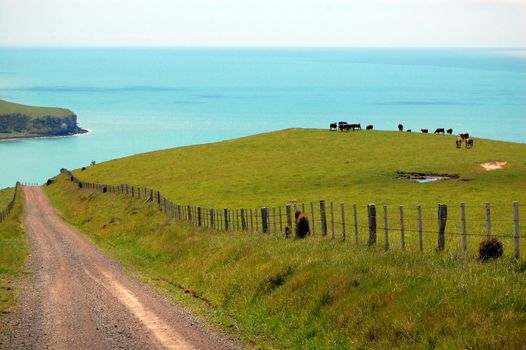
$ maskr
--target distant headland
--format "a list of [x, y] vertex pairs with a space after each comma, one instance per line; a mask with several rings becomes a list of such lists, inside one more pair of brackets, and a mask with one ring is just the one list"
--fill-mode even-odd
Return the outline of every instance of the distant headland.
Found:
[[62, 108], [44, 107], [30, 106], [9, 102], [4, 100], [0, 100], [0, 139], [31, 138], [58, 136], [69, 136], [79, 134], [87, 133], [88, 131], [77, 126], [77, 115], [70, 110]]

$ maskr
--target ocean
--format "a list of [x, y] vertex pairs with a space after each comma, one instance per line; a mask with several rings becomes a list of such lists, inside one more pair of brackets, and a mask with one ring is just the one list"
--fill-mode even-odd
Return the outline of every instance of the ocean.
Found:
[[71, 169], [137, 153], [193, 144], [206, 143], [286, 128], [329, 128], [329, 123], [343, 120], [374, 125], [375, 129], [396, 130], [399, 123], [414, 130], [442, 127], [468, 132], [476, 137], [526, 143], [526, 54], [520, 49], [413, 49], [245, 48], [0, 48], [0, 98], [19, 103], [70, 108], [78, 115], [79, 125], [92, 131], [85, 135], [70, 137], [0, 141], [0, 187], [13, 186], [16, 180], [41, 183], [57, 174], [62, 167]]

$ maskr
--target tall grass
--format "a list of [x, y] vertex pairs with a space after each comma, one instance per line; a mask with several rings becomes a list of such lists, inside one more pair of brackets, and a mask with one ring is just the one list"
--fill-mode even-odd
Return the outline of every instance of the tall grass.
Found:
[[123, 262], [129, 269], [141, 273], [149, 283], [208, 318], [250, 347], [259, 348], [333, 349], [362, 348], [522, 348], [526, 332], [526, 263], [507, 258], [481, 263], [473, 257], [448, 253], [383, 251], [382, 247], [369, 247], [311, 236], [304, 240], [285, 239], [281, 236], [256, 234], [213, 232], [167, 218], [153, 204], [124, 197], [96, 193], [76, 187], [61, 175], [57, 182], [45, 188], [52, 202], [61, 212], [65, 219], [80, 229], [102, 248]]

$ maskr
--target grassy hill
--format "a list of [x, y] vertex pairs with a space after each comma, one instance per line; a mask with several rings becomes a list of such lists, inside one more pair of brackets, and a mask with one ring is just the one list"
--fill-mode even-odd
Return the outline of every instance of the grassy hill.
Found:
[[[485, 232], [485, 202], [491, 202], [492, 225], [494, 233], [510, 235], [513, 231], [512, 201], [524, 203], [526, 190], [526, 145], [475, 138], [475, 146], [471, 149], [455, 148], [455, 136], [375, 131], [347, 132], [333, 132], [324, 130], [290, 129], [211, 144], [184, 147], [137, 155], [90, 166], [84, 171], [76, 170], [75, 174], [83, 180], [113, 184], [130, 183], [158, 189], [167, 197], [178, 203], [210, 207], [250, 208], [282, 205], [293, 202], [302, 203], [316, 202], [321, 199], [334, 201], [336, 209], [335, 217], [340, 218], [339, 202], [345, 203], [348, 224], [352, 221], [351, 204], [356, 203], [358, 207], [358, 217], [362, 232], [367, 231], [366, 205], [375, 202], [382, 216], [382, 204], [389, 207], [389, 225], [395, 232], [400, 226], [398, 215], [400, 205], [404, 205], [408, 246], [416, 247], [417, 211], [415, 206], [422, 205], [424, 230], [437, 230], [437, 203], [449, 204], [447, 231], [461, 232], [459, 203], [465, 202], [469, 234], [481, 234]], [[400, 178], [400, 173], [431, 173], [456, 175], [456, 179], [425, 183]], [[502, 170], [486, 171], [479, 164], [491, 161], [504, 161], [508, 163]], [[456, 247], [460, 247], [459, 235], [447, 239]], [[435, 235], [428, 239], [434, 247]], [[509, 239], [504, 243], [511, 244], [513, 240]]]
[[286, 240], [283, 236], [212, 231], [168, 218], [151, 202], [79, 189], [63, 174], [46, 190], [52, 202], [60, 211], [65, 219], [82, 231], [98, 245], [121, 261], [128, 269], [141, 274], [146, 282], [162, 291], [176, 302], [187, 306], [214, 322], [249, 348], [262, 349], [460, 349], [519, 349], [523, 347], [526, 330], [526, 263], [508, 257], [487, 263], [479, 263], [473, 256], [446, 252], [439, 255], [431, 249], [421, 254], [411, 249], [405, 253], [396, 250], [384, 251], [382, 247], [370, 247], [313, 236], [304, 240]]
[[[333, 132], [322, 130], [290, 129], [211, 144], [184, 147], [142, 154], [98, 164], [74, 173], [84, 180], [116, 184], [127, 183], [148, 186], [158, 189], [167, 197], [184, 203], [212, 207], [248, 207], [282, 205], [296, 200], [300, 203], [323, 199], [364, 204], [371, 203], [397, 205], [434, 205], [440, 202], [454, 204], [464, 202], [474, 205], [489, 202], [508, 205], [511, 201], [523, 199], [526, 188], [526, 145], [480, 139], [475, 139], [474, 149], [456, 149], [454, 136], [374, 131], [348, 132]], [[397, 172], [424, 172], [459, 175], [459, 180], [423, 184], [400, 179]], [[488, 172], [481, 167], [480, 163], [497, 160], [509, 162], [504, 170]]]
[[43, 136], [67, 135], [86, 132], [77, 126], [77, 117], [72, 111], [63, 108], [43, 107], [31, 106], [14, 103], [3, 100], [0, 100], [0, 138], [26, 137]]
[[[27, 249], [21, 222], [23, 209], [22, 201], [20, 195], [15, 202], [15, 206], [6, 220], [0, 223], [0, 321], [2, 316], [15, 304], [15, 291], [13, 286], [13, 282], [20, 270], [25, 260]], [[11, 199], [14, 193], [14, 188], [10, 188], [0, 190], [0, 208], [4, 208]], [[4, 331], [0, 322], [0, 332]]]

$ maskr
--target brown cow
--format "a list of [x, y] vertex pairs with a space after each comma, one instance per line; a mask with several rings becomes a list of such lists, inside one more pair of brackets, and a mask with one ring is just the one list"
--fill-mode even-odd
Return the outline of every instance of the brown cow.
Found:
[[462, 138], [459, 136], [457, 136], [455, 143], [456, 141], [456, 148], [461, 148], [462, 142]]
[[352, 131], [359, 130], [363, 129], [361, 128], [361, 124], [359, 123], [351, 123], [353, 124], [349, 124], [350, 129], [352, 129]]
[[448, 135], [452, 135], [453, 129], [452, 128], [448, 128], [450, 129], [446, 129], [448, 130], [446, 131]]
[[444, 128], [437, 128], [434, 133], [435, 134], [445, 134], [445, 132]]
[[466, 148], [472, 148], [473, 146], [474, 141], [473, 138], [468, 138], [465, 140], [466, 144]]
[[295, 229], [295, 237], [301, 239], [306, 237], [310, 232], [309, 224], [309, 220], [308, 219], [304, 213], [300, 211], [296, 211], [295, 214], [295, 220], [296, 224]]
[[373, 125], [367, 125], [366, 128], [366, 130], [373, 130]]
[[428, 129], [421, 129], [421, 132], [424, 133], [428, 133]]
[[462, 132], [458, 135], [464, 140], [466, 139], [469, 138], [469, 133], [467, 132]]

